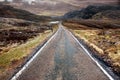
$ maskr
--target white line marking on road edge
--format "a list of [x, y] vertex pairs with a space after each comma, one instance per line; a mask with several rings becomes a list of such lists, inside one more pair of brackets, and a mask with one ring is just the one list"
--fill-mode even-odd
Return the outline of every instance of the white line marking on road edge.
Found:
[[60, 28], [59, 28], [55, 34], [45, 43], [35, 55], [22, 67], [10, 80], [17, 80], [17, 79], [23, 72], [30, 64], [38, 55], [46, 46], [57, 34]]
[[[110, 80], [114, 80], [114, 78], [101, 66], [98, 61], [95, 60], [88, 51], [78, 40], [70, 31], [68, 31], [77, 42], [83, 49], [89, 56], [96, 64], [103, 72]], [[64, 27], [63, 29], [65, 30]]]

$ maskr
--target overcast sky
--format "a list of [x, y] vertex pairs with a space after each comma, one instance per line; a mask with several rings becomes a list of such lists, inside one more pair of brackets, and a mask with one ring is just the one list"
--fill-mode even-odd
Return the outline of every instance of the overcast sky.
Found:
[[[23, 0], [26, 1], [30, 1], [28, 2], [34, 1], [36, 0]], [[0, 0], [0, 1], [4, 1], [5, 0]], [[7, 1], [11, 1], [13, 0], [9, 0]]]
[[[120, 2], [119, 0], [35, 0], [38, 1], [59, 1], [60, 2], [61, 1], [68, 2], [68, 1], [72, 3], [82, 4], [85, 3], [98, 3], [111, 2], [118, 2], [119, 1]], [[27, 2], [31, 3], [31, 1], [36, 1], [34, 0], [22, 0], [25, 1], [29, 1]], [[5, 0], [0, 0], [0, 1], [4, 1]], [[11, 1], [13, 0], [9, 0], [7, 1]]]
[[[0, 1], [4, 1], [5, 0], [0, 0]], [[7, 1], [11, 1], [13, 0], [9, 0]]]
[[[31, 3], [31, 1], [36, 1], [34, 0], [22, 0], [25, 1], [29, 1], [27, 2]], [[4, 1], [5, 0], [0, 0], [0, 1]], [[13, 0], [9, 0], [7, 1], [11, 1]]]
[[5, 0], [0, 0], [0, 1], [4, 1]]

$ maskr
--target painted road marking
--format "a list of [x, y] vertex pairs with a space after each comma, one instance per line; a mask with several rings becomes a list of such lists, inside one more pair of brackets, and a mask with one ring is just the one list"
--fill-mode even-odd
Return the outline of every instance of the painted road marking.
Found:
[[39, 53], [40, 55], [40, 53], [47, 45], [57, 34], [60, 29], [60, 27], [55, 34], [45, 43], [42, 47], [30, 60], [17, 72], [10, 80], [17, 80], [17, 79], [23, 72], [30, 64], [38, 55]]
[[[95, 58], [93, 58], [89, 52], [78, 40], [70, 31], [68, 31], [77, 42], [83, 49], [88, 55], [96, 64], [103, 72], [110, 80], [116, 80], [103, 68]], [[64, 30], [65, 30], [65, 29], [64, 28]]]

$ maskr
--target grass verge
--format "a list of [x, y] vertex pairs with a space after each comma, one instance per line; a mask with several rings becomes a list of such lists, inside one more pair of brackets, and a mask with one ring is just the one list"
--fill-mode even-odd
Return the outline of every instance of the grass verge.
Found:
[[[102, 28], [100, 29], [98, 28], [94, 26], [95, 27], [89, 26], [91, 27], [87, 26], [85, 26], [89, 24], [85, 23], [83, 24], [87, 24], [86, 25], [80, 24], [81, 22], [79, 24], [79, 20], [78, 22], [73, 21], [75, 22], [70, 23], [72, 22], [64, 22], [64, 25], [74, 33], [75, 35], [76, 36], [81, 39], [93, 50], [97, 51], [97, 54], [96, 55], [100, 57], [106, 62], [107, 62], [107, 63], [111, 69], [113, 69], [114, 72], [118, 75], [120, 75], [120, 28], [117, 27], [116, 30], [114, 26], [109, 28], [109, 26], [107, 26], [107, 29], [105, 26], [101, 26], [106, 24], [102, 23], [98, 26]], [[89, 21], [90, 24], [95, 25], [97, 24], [95, 24], [91, 22], [91, 24]], [[108, 22], [107, 24], [109, 24]]]
[[46, 38], [52, 35], [57, 29], [58, 28], [57, 25], [55, 25], [53, 31], [53, 33], [51, 30], [47, 30], [43, 32], [45, 33], [39, 33], [39, 35], [35, 37], [30, 39], [26, 42], [22, 44], [16, 44], [18, 43], [10, 45], [8, 50], [6, 51], [3, 50], [1, 55], [0, 56], [0, 80], [7, 80], [13, 73], [15, 69], [23, 63], [27, 56], [29, 56], [36, 47], [45, 40], [46, 40]]

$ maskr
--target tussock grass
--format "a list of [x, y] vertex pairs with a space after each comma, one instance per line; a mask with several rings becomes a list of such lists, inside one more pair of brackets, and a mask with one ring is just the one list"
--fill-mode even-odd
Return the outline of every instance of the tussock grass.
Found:
[[[119, 29], [120, 28], [120, 21], [119, 20], [72, 20], [72, 19], [71, 20], [67, 20], [63, 24], [66, 25], [68, 27], [73, 29], [76, 29], [77, 28], [77, 29], [117, 29], [118, 28]], [[69, 25], [72, 25], [72, 26]], [[72, 26], [74, 26], [72, 27]]]
[[[101, 31], [99, 30], [76, 30], [78, 31], [74, 30], [74, 32], [73, 30], [74, 34], [84, 40], [89, 46], [93, 48], [97, 51], [98, 51], [98, 52], [100, 56], [104, 56], [104, 57], [103, 59], [107, 62], [111, 62], [109, 63], [113, 65], [111, 66], [116, 66], [120, 68], [120, 30], [113, 30], [115, 31], [111, 30], [107, 30], [103, 32], [107, 33], [105, 34], [101, 34], [100, 36], [100, 33], [103, 33], [101, 29]], [[119, 72], [118, 68], [117, 71]], [[108, 33], [105, 32], [110, 32]], [[118, 34], [116, 33], [119, 32]]]
[[31, 51], [40, 43], [44, 40], [47, 39], [45, 38], [49, 36], [53, 33], [50, 31], [51, 30], [47, 31], [44, 33], [40, 33], [39, 36], [33, 38], [28, 40], [26, 43], [19, 45], [11, 49], [6, 53], [6, 52], [1, 54], [0, 57], [0, 67], [4, 67], [5, 68], [9, 67], [12, 63], [13, 62], [17, 60], [23, 59], [25, 57], [29, 54], [30, 54]]
[[[103, 28], [104, 29], [95, 28], [91, 26], [91, 30], [89, 26], [86, 26], [89, 25], [90, 24], [84, 23], [85, 24], [87, 25], [84, 25], [85, 27], [84, 29], [83, 26], [82, 27], [80, 23], [82, 22], [76, 21], [78, 22], [73, 21], [72, 23], [68, 21], [69, 22], [64, 22], [64, 25], [69, 29], [77, 36], [81, 39], [84, 40], [85, 43], [91, 48], [97, 51], [98, 53], [96, 54], [100, 57], [106, 62], [110, 65], [115, 72], [116, 73], [119, 75], [120, 73], [120, 28], [117, 27], [116, 29], [114, 25], [113, 26], [114, 27], [113, 29], [111, 24], [111, 26], [109, 29], [109, 26], [106, 27], [108, 28], [106, 28], [103, 26], [101, 25], [107, 25], [106, 24], [106, 22], [108, 23], [107, 24], [111, 23], [110, 24], [114, 23], [114, 24], [116, 23], [117, 25], [120, 24], [119, 21], [113, 22], [115, 21], [111, 22], [113, 21], [107, 21], [106, 20], [105, 24], [104, 23], [103, 21], [102, 23], [99, 27]], [[96, 25], [97, 24], [92, 23], [92, 20], [91, 23], [89, 22], [91, 25], [92, 24]]]
[[91, 41], [93, 40], [96, 35], [95, 36], [95, 32], [97, 32], [97, 30], [74, 30], [73, 33], [77, 36], [79, 37], [87, 43], [85, 44], [89, 44], [89, 46], [93, 48], [99, 52], [100, 54], [104, 54], [104, 51], [95, 44], [90, 42]]
[[[35, 36], [31, 38], [30, 37], [27, 41], [23, 42], [19, 43], [21, 42], [16, 42], [16, 43], [14, 42], [10, 44], [7, 44], [7, 46], [1, 47], [0, 48], [2, 51], [0, 51], [0, 80], [6, 80], [14, 73], [15, 69], [21, 65], [22, 63], [23, 65], [23, 63], [28, 56], [32, 53], [34, 49], [44, 41], [48, 38], [46, 37], [50, 37], [56, 30], [57, 32], [58, 27], [57, 25], [53, 25], [53, 33], [51, 30], [45, 29], [45, 30], [40, 32]], [[30, 27], [26, 28], [27, 27], [22, 27], [18, 28], [20, 27], [15, 27], [15, 29], [20, 30], [25, 30], [30, 28]], [[35, 29], [34, 28], [36, 27], [32, 26], [31, 28]], [[9, 28], [8, 26], [7, 30]]]

